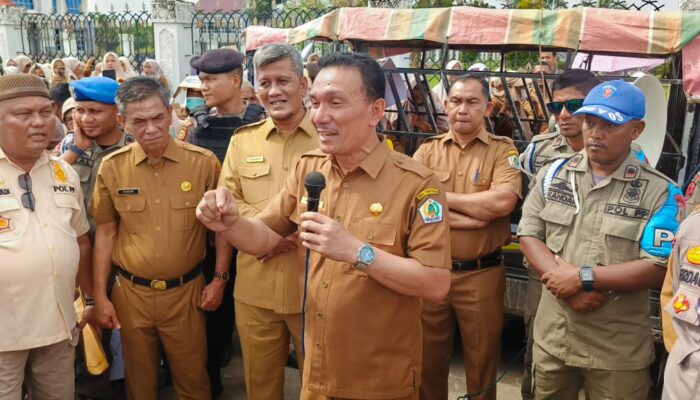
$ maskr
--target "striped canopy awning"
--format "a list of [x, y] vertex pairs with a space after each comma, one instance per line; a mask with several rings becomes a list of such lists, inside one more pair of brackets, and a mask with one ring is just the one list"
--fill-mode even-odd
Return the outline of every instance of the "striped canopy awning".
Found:
[[[700, 53], [700, 12], [668, 12], [638, 11], [590, 8], [577, 8], [562, 10], [503, 10], [466, 7], [425, 9], [349, 8], [338, 9], [296, 28], [282, 29], [253, 26], [246, 29], [246, 51], [252, 51], [267, 43], [276, 42], [300, 43], [309, 40], [348, 41], [373, 47], [437, 48], [447, 44], [450, 48], [495, 51], [548, 49], [553, 50], [575, 50], [589, 53], [655, 57], [668, 56], [688, 47], [687, 55]], [[689, 74], [695, 82], [700, 82], [700, 59], [684, 56], [684, 78]], [[695, 83], [693, 93], [700, 95], [700, 83]]]

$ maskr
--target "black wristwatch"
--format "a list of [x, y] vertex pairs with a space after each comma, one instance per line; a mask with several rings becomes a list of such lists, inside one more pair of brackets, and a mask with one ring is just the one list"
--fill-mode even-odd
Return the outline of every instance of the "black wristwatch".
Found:
[[579, 277], [581, 281], [584, 291], [589, 292], [593, 290], [594, 280], [594, 276], [593, 271], [591, 266], [587, 265], [581, 265], [579, 272]]
[[226, 282], [229, 280], [230, 276], [231, 275], [227, 272], [214, 271], [214, 278], [216, 278]]

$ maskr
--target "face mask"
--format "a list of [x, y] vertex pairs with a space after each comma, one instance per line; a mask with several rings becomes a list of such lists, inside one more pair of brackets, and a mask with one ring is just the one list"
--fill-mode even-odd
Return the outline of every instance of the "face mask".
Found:
[[205, 102], [203, 98], [197, 97], [187, 97], [186, 100], [186, 105], [187, 109], [191, 111], [192, 110], [196, 108], [205, 104]]
[[6, 75], [12, 75], [19, 74], [19, 68], [15, 66], [9, 66], [5, 67], [4, 71]]

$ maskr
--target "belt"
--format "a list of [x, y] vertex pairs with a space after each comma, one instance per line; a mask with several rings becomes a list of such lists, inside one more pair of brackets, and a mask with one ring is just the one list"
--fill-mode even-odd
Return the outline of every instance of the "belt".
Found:
[[458, 272], [462, 272], [494, 267], [502, 264], [503, 259], [501, 251], [498, 250], [494, 252], [478, 259], [472, 261], [468, 261], [452, 260], [452, 271]]
[[139, 277], [119, 267], [117, 267], [121, 275], [136, 284], [158, 290], [164, 290], [181, 286], [185, 283], [194, 279], [200, 275], [201, 269], [199, 265], [181, 277], [167, 280], [153, 280]]

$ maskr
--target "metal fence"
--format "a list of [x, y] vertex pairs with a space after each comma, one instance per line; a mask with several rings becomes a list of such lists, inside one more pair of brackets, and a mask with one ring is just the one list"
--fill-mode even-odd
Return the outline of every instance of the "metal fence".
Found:
[[111, 51], [129, 58], [137, 69], [144, 60], [155, 56], [153, 27], [149, 12], [133, 12], [127, 11], [120, 13], [48, 14], [32, 13], [24, 14], [21, 19], [21, 28], [23, 53], [36, 62], [45, 63], [54, 59], [72, 56], [84, 61], [91, 57], [101, 58], [105, 53]]
[[298, 26], [319, 17], [332, 10], [327, 8], [305, 9], [274, 10], [270, 13], [257, 13], [245, 10], [240, 10], [226, 13], [218, 12], [198, 12], [194, 14], [191, 25], [193, 54], [200, 54], [210, 49], [226, 46], [233, 46], [242, 51], [245, 46], [243, 32], [246, 27], [253, 25], [257, 25], [282, 28], [290, 28]]

